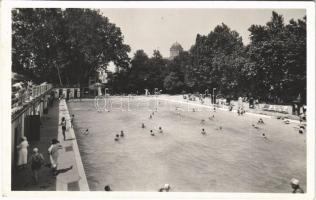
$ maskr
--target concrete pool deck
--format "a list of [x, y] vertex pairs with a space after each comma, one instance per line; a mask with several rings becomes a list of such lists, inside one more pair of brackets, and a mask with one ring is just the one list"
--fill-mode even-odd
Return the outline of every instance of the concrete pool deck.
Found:
[[[89, 191], [89, 188], [86, 177], [73, 128], [71, 127], [70, 118], [65, 100], [61, 100], [60, 102], [55, 102], [45, 119], [42, 120], [41, 133], [41, 137], [39, 141], [29, 141], [30, 146], [29, 149], [29, 158], [31, 155], [31, 149], [37, 147], [43, 155], [46, 163], [41, 169], [39, 173], [39, 184], [32, 184], [32, 173], [30, 167], [22, 170], [18, 170], [12, 177], [12, 186], [11, 190], [16, 191]], [[63, 147], [60, 151], [58, 160], [59, 164], [58, 168], [59, 174], [54, 178], [52, 174], [52, 170], [49, 166], [50, 161], [47, 152], [50, 145], [50, 141], [55, 138], [58, 139]], [[59, 125], [62, 117], [65, 117], [67, 121], [66, 141], [63, 140], [61, 126]], [[72, 169], [68, 168], [72, 165]]]
[[[59, 163], [59, 171], [64, 169], [67, 171], [59, 174], [56, 179], [56, 191], [89, 191], [89, 188], [85, 172], [83, 166], [75, 134], [73, 128], [71, 127], [70, 116], [68, 110], [67, 105], [65, 100], [61, 100], [59, 104], [59, 123], [64, 116], [67, 122], [66, 140], [64, 142], [61, 128], [58, 128], [58, 139], [63, 147], [62, 151], [60, 152]], [[67, 170], [67, 169], [72, 166], [72, 170]]]

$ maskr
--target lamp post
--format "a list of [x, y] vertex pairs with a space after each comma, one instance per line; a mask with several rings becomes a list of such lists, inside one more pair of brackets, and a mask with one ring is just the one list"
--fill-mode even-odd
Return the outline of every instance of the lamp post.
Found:
[[110, 111], [107, 109], [107, 99], [106, 101], [107, 97], [107, 94], [108, 88], [105, 88], [104, 101], [105, 105], [105, 109], [104, 110], [108, 112]]
[[215, 102], [215, 92], [216, 88], [213, 88], [213, 94], [212, 92], [213, 98], [213, 106], [215, 104], [214, 100]]
[[160, 94], [162, 90], [158, 90], [158, 88], [155, 88], [154, 90], [156, 105], [156, 109], [154, 110], [158, 111], [158, 99], [157, 99], [159, 94]]

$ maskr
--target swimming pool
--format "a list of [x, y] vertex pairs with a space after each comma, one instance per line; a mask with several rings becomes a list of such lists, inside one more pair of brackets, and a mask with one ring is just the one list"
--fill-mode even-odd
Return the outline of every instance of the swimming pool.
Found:
[[[94, 191], [103, 191], [105, 185], [110, 185], [114, 191], [156, 191], [167, 182], [171, 185], [171, 191], [182, 192], [253, 192], [286, 193], [291, 192], [289, 182], [292, 177], [299, 178], [301, 187], [306, 189], [306, 150], [305, 135], [299, 135], [295, 124], [286, 125], [280, 120], [273, 118], [264, 120], [266, 125], [260, 125], [259, 130], [251, 126], [258, 121], [259, 117], [253, 116], [239, 116], [235, 113], [218, 110], [214, 113], [207, 108], [202, 108], [169, 102], [149, 97], [129, 100], [119, 98], [112, 98], [112, 108], [109, 107], [110, 112], [97, 112], [94, 101], [70, 102], [68, 104], [70, 114], [75, 114], [75, 131], [90, 189]], [[114, 141], [115, 135], [119, 134], [122, 129], [126, 135], [117, 142]], [[89, 128], [89, 135], [83, 135], [80, 131]], [[260, 135], [265, 132], [269, 140], [265, 141]], [[203, 136], [200, 131], [204, 128], [207, 134]], [[158, 104], [158, 112], [151, 113]], [[158, 132], [159, 125], [163, 128], [163, 133]], [[155, 136], [150, 136], [150, 130], [155, 131]], [[143, 122], [147, 128], [140, 128]], [[152, 113], [152, 119], [148, 118]], [[215, 118], [210, 117], [214, 114]]]

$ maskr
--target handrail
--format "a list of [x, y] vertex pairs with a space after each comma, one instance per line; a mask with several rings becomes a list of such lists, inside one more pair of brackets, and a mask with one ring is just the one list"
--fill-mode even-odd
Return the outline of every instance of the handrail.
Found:
[[47, 94], [53, 88], [52, 85], [53, 84], [46, 84], [42, 85], [34, 86], [32, 88], [32, 95], [29, 96], [25, 95], [25, 94], [20, 97], [18, 101], [19, 103], [15, 105], [13, 103], [11, 109], [16, 111], [11, 113], [11, 121], [13, 121], [23, 113], [25, 112], [25, 110], [37, 103], [37, 102], [41, 100], [41, 98]]

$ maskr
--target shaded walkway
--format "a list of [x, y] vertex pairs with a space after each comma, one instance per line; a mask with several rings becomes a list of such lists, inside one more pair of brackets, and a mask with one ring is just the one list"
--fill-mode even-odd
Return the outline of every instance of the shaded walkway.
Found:
[[40, 131], [41, 136], [39, 141], [29, 141], [30, 145], [28, 149], [28, 157], [30, 157], [32, 153], [32, 149], [35, 147], [39, 148], [39, 152], [43, 154], [45, 161], [45, 166], [43, 166], [39, 173], [39, 182], [36, 186], [32, 180], [32, 172], [29, 164], [26, 169], [20, 169], [22, 170], [17, 169], [15, 174], [12, 177], [12, 190], [27, 191], [56, 191], [56, 178], [54, 178], [48, 164], [50, 163], [49, 159], [48, 150], [52, 138], [57, 138], [58, 131], [58, 127], [59, 111], [58, 102], [54, 102], [53, 107], [49, 107], [48, 115], [45, 116], [42, 120], [42, 125]]

